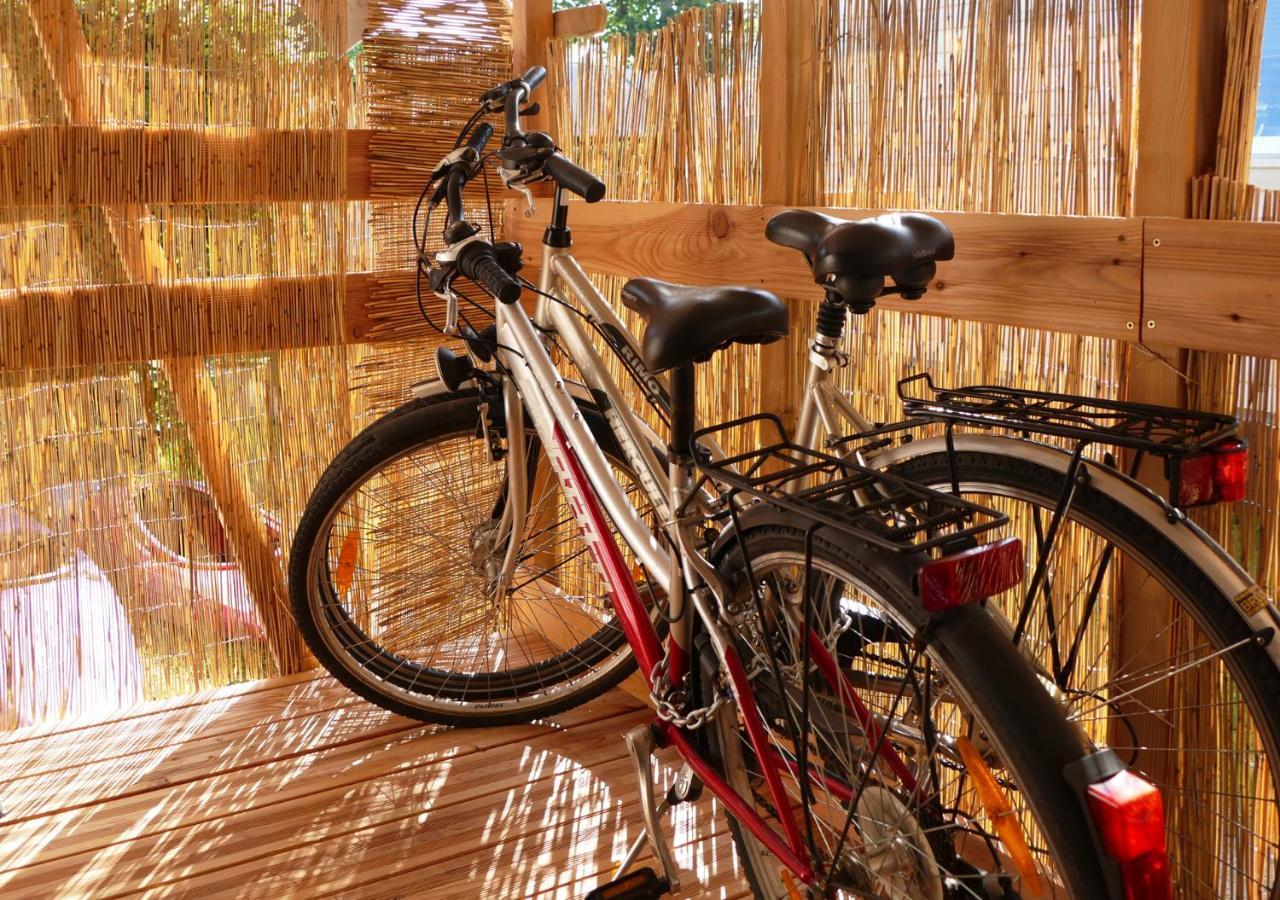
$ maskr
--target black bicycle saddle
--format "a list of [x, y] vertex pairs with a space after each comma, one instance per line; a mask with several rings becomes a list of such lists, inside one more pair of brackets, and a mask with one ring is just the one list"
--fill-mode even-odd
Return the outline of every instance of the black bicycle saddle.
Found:
[[668, 283], [648, 278], [636, 278], [628, 281], [622, 289], [622, 303], [647, 321], [642, 346], [643, 361], [651, 371], [661, 372], [684, 364], [705, 361], [715, 351], [732, 343], [766, 343], [784, 336], [788, 329], [787, 309], [780, 299], [766, 291], [747, 287], [725, 286], [689, 286]]
[[933, 217], [917, 213], [891, 213], [868, 219], [851, 221], [838, 219], [811, 210], [788, 210], [774, 216], [767, 225], [766, 235], [771, 242], [802, 251], [809, 262], [817, 283], [836, 293], [854, 308], [869, 308], [884, 291], [885, 278], [892, 279], [904, 297], [914, 300], [923, 294], [936, 273], [936, 262], [954, 258], [954, 239], [947, 226]]

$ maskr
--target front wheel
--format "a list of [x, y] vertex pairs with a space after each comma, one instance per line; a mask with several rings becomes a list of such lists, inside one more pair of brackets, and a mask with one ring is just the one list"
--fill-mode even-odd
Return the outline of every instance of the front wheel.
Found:
[[[774, 517], [771, 522], [745, 528], [718, 561], [729, 585], [736, 648], [748, 673], [767, 733], [768, 752], [783, 778], [792, 817], [819, 874], [818, 896], [913, 898], [1033, 896], [1083, 898], [1109, 896], [1081, 800], [1063, 778], [1063, 768], [1087, 755], [1083, 741], [996, 621], [980, 604], [962, 607], [930, 620], [911, 590], [911, 575], [920, 562], [849, 542], [831, 543]], [[708, 726], [710, 751], [725, 779], [779, 834], [786, 830], [739, 709], [726, 703]], [[804, 895], [804, 890], [752, 832], [731, 818], [728, 825], [755, 896], [773, 900]], [[804, 651], [806, 632], [817, 636], [860, 699], [864, 709], [829, 681], [815, 650]], [[700, 705], [707, 706], [721, 689], [712, 671], [699, 680]], [[990, 792], [980, 795], [974, 783], [995, 787], [1014, 815], [1001, 817]]]
[[[488, 420], [479, 393], [465, 391], [409, 402], [371, 425], [339, 454], [316, 486], [300, 524], [290, 560], [290, 595], [301, 632], [319, 661], [339, 680], [366, 699], [400, 714], [431, 722], [478, 726], [526, 721], [573, 707], [618, 684], [635, 666], [611, 606], [608, 593], [531, 428], [526, 444], [528, 512], [514, 572], [503, 590], [500, 574], [509, 541], [503, 518], [509, 489], [505, 460], [494, 460], [486, 433], [502, 426]], [[649, 509], [601, 416], [586, 404], [582, 414], [613, 465], [614, 475], [643, 511]], [[641, 568], [632, 562], [642, 597], [654, 602]]]

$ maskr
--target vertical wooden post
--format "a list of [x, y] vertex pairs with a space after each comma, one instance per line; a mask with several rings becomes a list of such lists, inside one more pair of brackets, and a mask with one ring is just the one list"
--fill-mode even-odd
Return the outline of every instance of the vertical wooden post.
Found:
[[[310, 664], [299, 633], [289, 614], [283, 572], [259, 516], [234, 476], [218, 436], [214, 400], [197, 376], [199, 363], [197, 359], [166, 360], [163, 367], [173, 389], [178, 412], [183, 419], [245, 579], [261, 617], [281, 673], [296, 672]], [[93, 124], [83, 79], [90, 52], [78, 13], [70, 0], [30, 0], [30, 17], [48, 67], [49, 77], [58, 90], [68, 122], [76, 126]], [[105, 210], [102, 219], [126, 276], [133, 282], [153, 281], [167, 267], [163, 249], [145, 237], [140, 222], [147, 215], [145, 206], [126, 206]]]
[[[762, 203], [795, 206], [815, 205], [820, 181], [818, 145], [822, 138], [815, 91], [818, 66], [814, 0], [763, 0], [761, 8], [761, 54], [759, 74], [761, 190]], [[809, 326], [802, 314], [809, 306], [793, 302], [791, 336], [761, 348], [761, 370], [768, 373], [761, 386], [760, 409], [778, 413], [787, 427], [794, 428], [802, 386], [798, 360]]]
[[[1186, 217], [1190, 212], [1191, 180], [1213, 167], [1221, 102], [1224, 58], [1225, 8], [1218, 0], [1163, 0], [1142, 5], [1133, 215]], [[1125, 559], [1121, 563], [1118, 602], [1123, 604], [1119, 633], [1113, 636], [1112, 665], [1132, 673], [1166, 665], [1173, 648], [1171, 597], [1141, 567]], [[1125, 396], [1132, 401], [1174, 406], [1186, 406], [1186, 351], [1179, 347], [1143, 344], [1129, 351]], [[1171, 725], [1159, 715], [1135, 715], [1129, 720], [1137, 733], [1139, 746], [1172, 747]], [[1137, 764], [1164, 783], [1174, 782], [1176, 761], [1164, 754], [1139, 757]], [[1163, 679], [1133, 699], [1153, 710], [1169, 709], [1170, 683]], [[1158, 492], [1168, 491], [1162, 461], [1148, 459], [1139, 471], [1139, 479]], [[1127, 746], [1133, 738], [1118, 725], [1110, 739]], [[1145, 314], [1137, 324], [1141, 334], [1149, 331]]]
[[[534, 65], [548, 66], [547, 42], [554, 36], [552, 0], [513, 0], [512, 38], [514, 74], [518, 76]], [[538, 93], [541, 112], [524, 120], [525, 129], [548, 132], [554, 139], [558, 139], [554, 117], [554, 105], [551, 98], [556, 96], [557, 87], [549, 74]]]

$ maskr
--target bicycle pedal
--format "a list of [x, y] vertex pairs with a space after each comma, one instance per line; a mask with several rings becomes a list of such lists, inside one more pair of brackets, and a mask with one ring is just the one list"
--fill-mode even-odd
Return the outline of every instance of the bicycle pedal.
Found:
[[587, 894], [585, 900], [654, 900], [672, 893], [668, 880], [658, 876], [652, 868], [645, 867], [629, 873], [606, 884], [597, 887]]

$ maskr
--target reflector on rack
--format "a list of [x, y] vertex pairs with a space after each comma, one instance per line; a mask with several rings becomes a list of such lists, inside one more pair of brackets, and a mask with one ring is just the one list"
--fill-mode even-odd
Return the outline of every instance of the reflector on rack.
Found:
[[922, 567], [917, 578], [920, 598], [926, 610], [935, 612], [967, 604], [996, 595], [1019, 584], [1024, 576], [1025, 566], [1021, 541], [1014, 536], [933, 560]]
[[1177, 506], [1185, 508], [1221, 502], [1235, 502], [1244, 499], [1247, 482], [1248, 462], [1248, 449], [1244, 441], [1230, 437], [1205, 450], [1172, 460], [1171, 465], [1177, 468], [1171, 474], [1171, 480], [1176, 488]]

